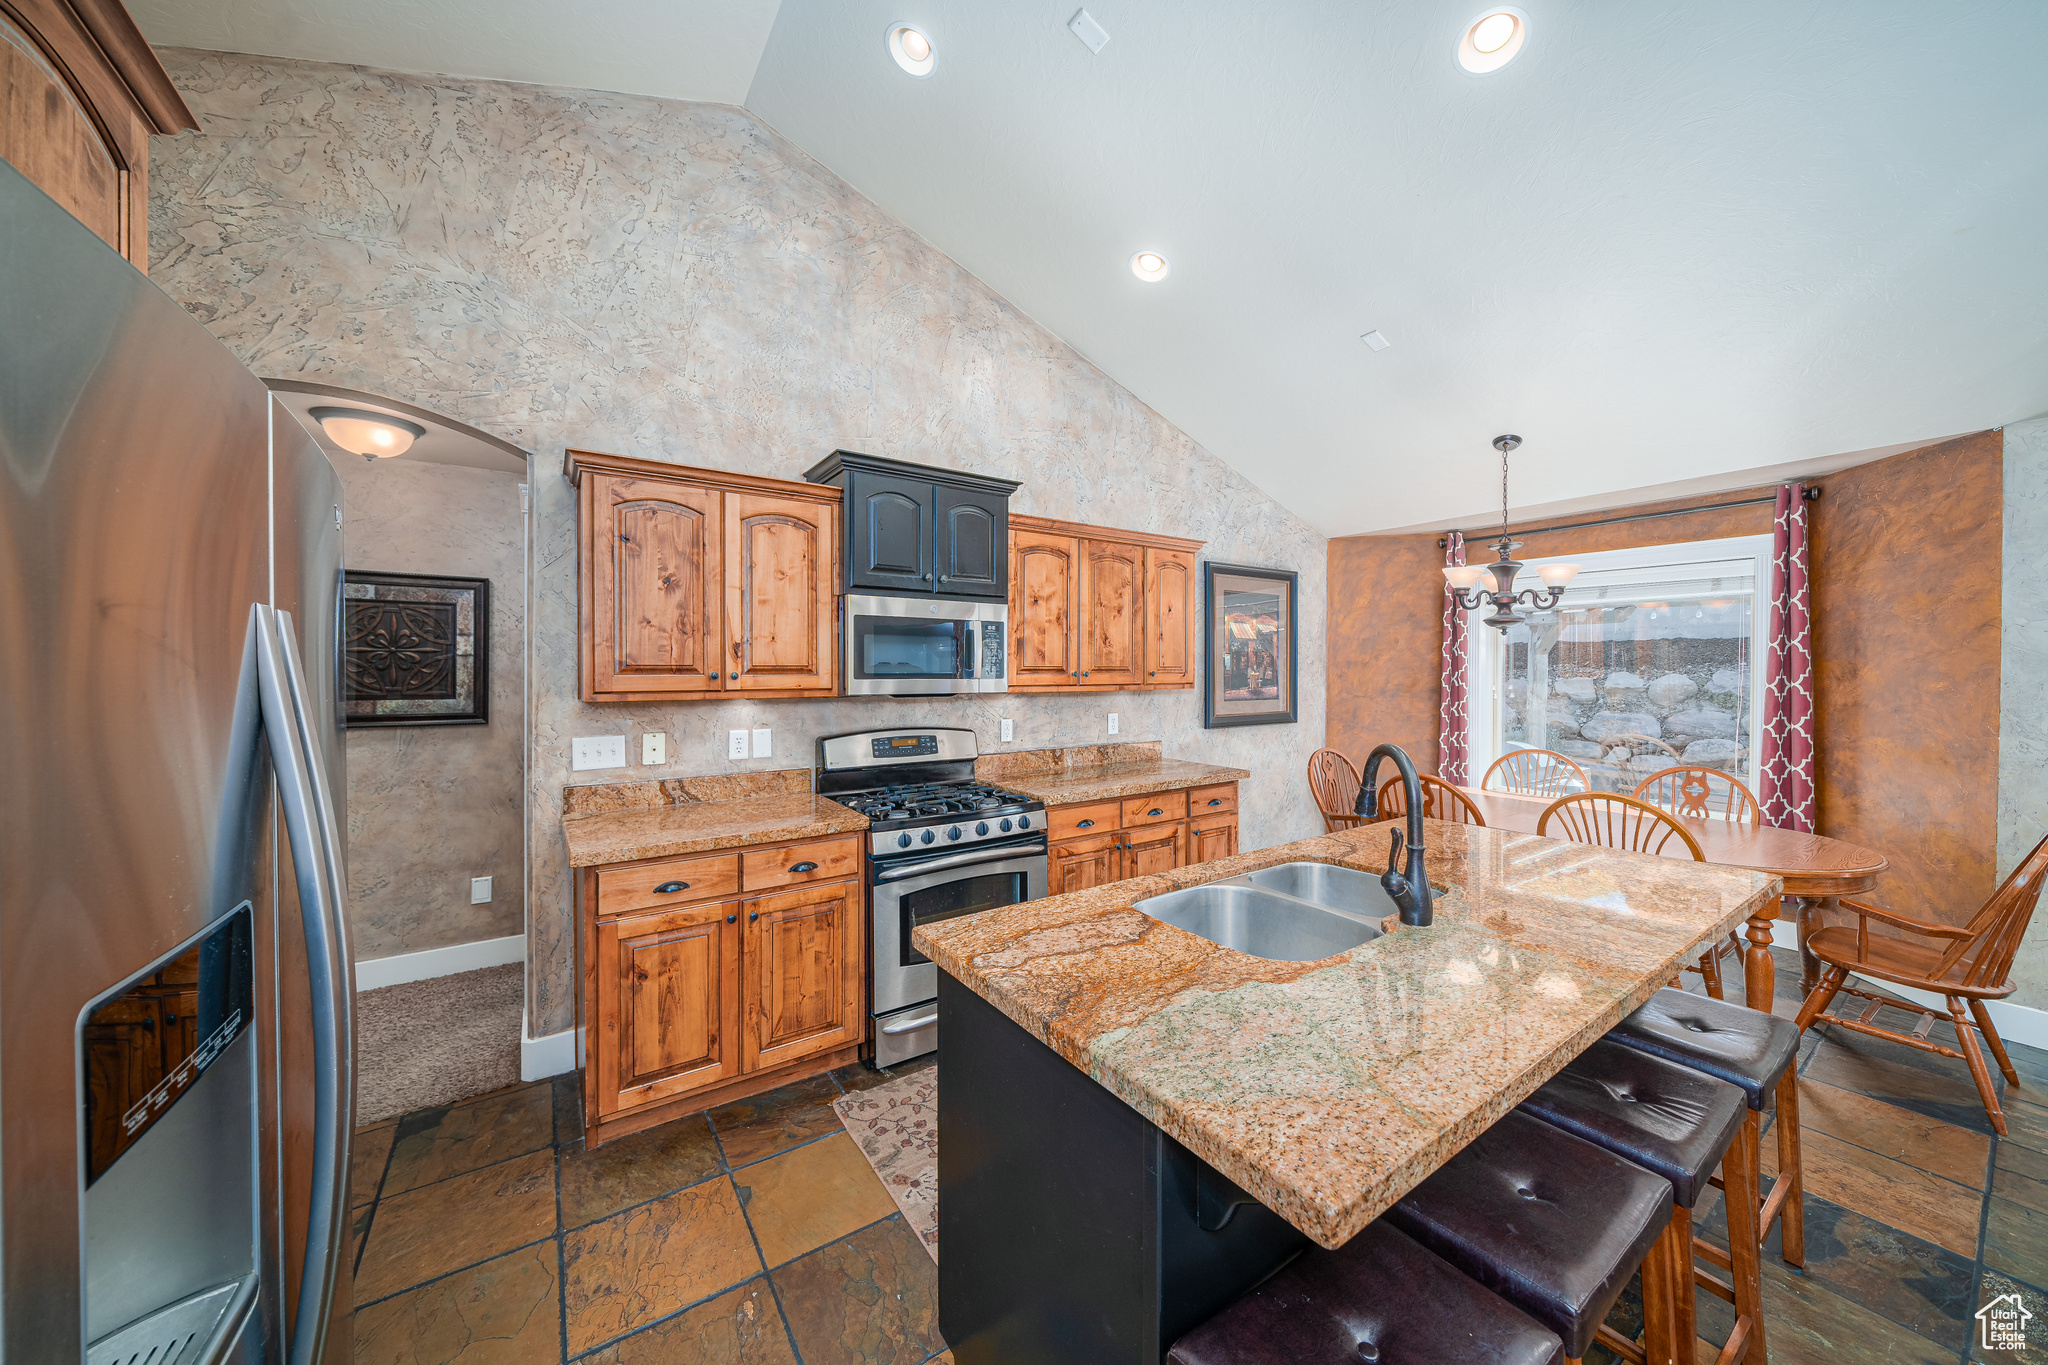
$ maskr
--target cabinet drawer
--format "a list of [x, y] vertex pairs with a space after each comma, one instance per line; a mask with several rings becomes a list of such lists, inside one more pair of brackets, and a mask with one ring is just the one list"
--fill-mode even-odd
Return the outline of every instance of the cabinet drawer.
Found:
[[1055, 841], [1080, 836], [1090, 836], [1114, 830], [1119, 827], [1119, 805], [1114, 802], [1100, 802], [1084, 805], [1048, 807], [1046, 814], [1049, 838]]
[[1191, 817], [1235, 812], [1238, 808], [1238, 787], [1234, 782], [1220, 785], [1192, 789], [1189, 793], [1189, 813]]
[[706, 899], [736, 894], [740, 888], [740, 861], [737, 855], [714, 856], [601, 869], [598, 874], [598, 915], [602, 918], [644, 910], [666, 908]]
[[862, 858], [860, 844], [856, 838], [775, 849], [746, 852], [743, 856], [743, 880], [746, 891], [751, 892], [778, 887], [830, 881], [859, 875]]
[[1121, 805], [1122, 825], [1126, 829], [1163, 822], [1184, 820], [1188, 812], [1186, 791], [1173, 791], [1126, 799]]

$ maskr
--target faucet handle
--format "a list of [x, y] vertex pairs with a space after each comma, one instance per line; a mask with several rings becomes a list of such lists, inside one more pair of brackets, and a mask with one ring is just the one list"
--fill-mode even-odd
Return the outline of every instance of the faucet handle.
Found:
[[1405, 885], [1405, 879], [1397, 869], [1404, 844], [1404, 836], [1402, 830], [1397, 827], [1392, 829], [1387, 870], [1382, 879], [1383, 886], [1392, 894]]

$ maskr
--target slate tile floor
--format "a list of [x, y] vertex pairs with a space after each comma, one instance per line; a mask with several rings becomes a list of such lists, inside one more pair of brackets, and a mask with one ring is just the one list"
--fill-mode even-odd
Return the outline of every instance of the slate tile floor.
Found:
[[[517, 1088], [362, 1131], [356, 1150], [357, 1360], [382, 1365], [601, 1362], [605, 1365], [951, 1365], [936, 1325], [936, 1271], [831, 1110], [833, 1097], [886, 1078], [850, 1068], [584, 1151], [570, 1076]], [[1803, 1274], [1766, 1260], [1766, 1303], [1773, 1365], [1855, 1362], [2048, 1362], [2048, 1053], [2010, 1045], [2023, 1084], [2004, 1091], [2010, 1136], [1994, 1136], [1962, 1064], [1837, 1030], [1809, 1033], [1800, 1055], [1809, 1252]], [[2018, 1290], [2037, 1317], [2026, 1354], [1978, 1352], [1973, 1312], [1998, 1294]], [[1779, 953], [1777, 1012], [1797, 1011], [1797, 961]], [[1700, 1294], [1701, 1331], [1718, 1342], [1730, 1327], [1726, 1305]], [[1725, 1241], [1725, 1219], [1711, 1194], [1698, 1211], [1704, 1235]], [[1639, 1308], [1632, 1289], [1610, 1321], [1628, 1331]], [[1613, 1359], [1596, 1345], [1588, 1365]]]
[[515, 1088], [361, 1130], [355, 1149], [356, 1360], [381, 1365], [525, 1365], [573, 1360], [611, 1365], [924, 1365], [951, 1365], [936, 1326], [936, 1269], [831, 1109], [834, 1098], [891, 1077], [850, 1067], [585, 1151], [571, 1075]]

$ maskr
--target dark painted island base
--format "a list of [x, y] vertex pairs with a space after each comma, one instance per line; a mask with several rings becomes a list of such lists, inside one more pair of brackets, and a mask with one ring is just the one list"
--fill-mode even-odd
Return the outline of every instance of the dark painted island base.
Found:
[[1177, 1337], [1223, 1308], [1309, 1245], [1307, 1238], [951, 976], [939, 973], [940, 1052], [938, 1189], [940, 1325], [959, 1365], [1158, 1365]]

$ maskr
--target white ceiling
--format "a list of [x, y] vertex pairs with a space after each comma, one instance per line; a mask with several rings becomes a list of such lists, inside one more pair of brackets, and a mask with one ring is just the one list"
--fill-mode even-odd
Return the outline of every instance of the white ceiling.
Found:
[[[1464, 74], [1451, 54], [1482, 0], [1088, 0], [1112, 41], [1095, 56], [1066, 29], [1073, 0], [595, 0], [567, 9], [530, 0], [134, 0], [145, 33], [165, 43], [744, 103], [1324, 532], [1480, 524], [1498, 508], [1496, 433], [1521, 433], [1512, 497], [1517, 509], [1583, 510], [1634, 494], [1729, 487], [2048, 412], [2048, 72], [2048, 5], [2036, 0], [1722, 0], [1524, 0], [1532, 35], [1516, 61], [1490, 77]], [[933, 77], [909, 79], [884, 54], [885, 27], [905, 19], [925, 28], [938, 53]], [[1138, 283], [1126, 262], [1141, 247], [1172, 258], [1165, 284]], [[1357, 339], [1373, 328], [1394, 342], [1376, 353]]]
[[129, 0], [129, 8], [151, 43], [372, 66], [390, 70], [520, 81], [736, 104], [742, 102], [774, 20], [779, 0], [506, 0]]

